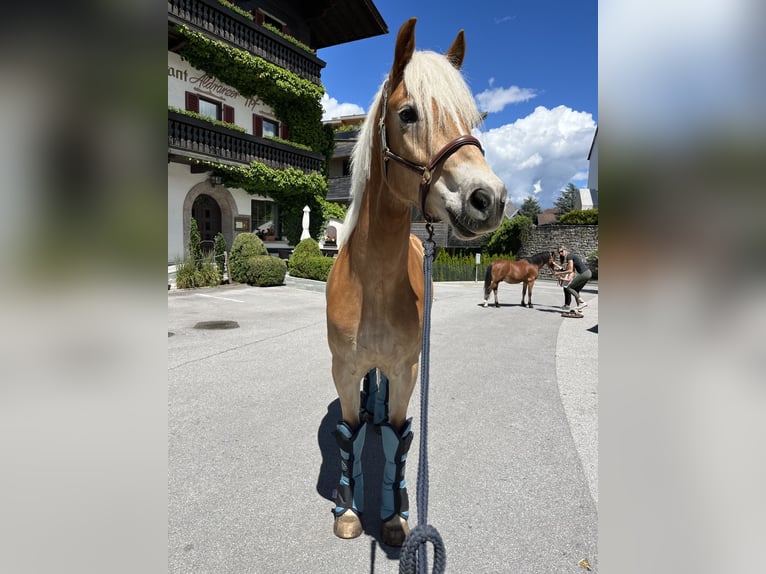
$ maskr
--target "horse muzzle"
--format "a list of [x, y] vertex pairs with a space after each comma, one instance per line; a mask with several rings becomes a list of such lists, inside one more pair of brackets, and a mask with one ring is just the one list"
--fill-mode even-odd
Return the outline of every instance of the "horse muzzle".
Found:
[[502, 221], [506, 202], [507, 193], [504, 186], [500, 181], [499, 185], [493, 186], [486, 185], [474, 188], [461, 199], [459, 205], [454, 206], [447, 206], [447, 211], [454, 233], [462, 239], [472, 239], [477, 236], [490, 233], [497, 229]]

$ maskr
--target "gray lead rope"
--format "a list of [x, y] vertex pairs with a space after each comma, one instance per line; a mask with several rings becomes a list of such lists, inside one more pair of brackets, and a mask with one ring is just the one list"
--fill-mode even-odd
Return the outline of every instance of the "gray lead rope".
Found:
[[423, 242], [424, 250], [424, 272], [425, 278], [423, 328], [420, 381], [421, 387], [420, 425], [421, 429], [420, 435], [416, 501], [417, 502], [418, 524], [405, 539], [400, 555], [399, 574], [417, 574], [427, 574], [427, 548], [426, 543], [430, 541], [434, 546], [434, 564], [433, 573], [440, 574], [444, 572], [446, 564], [446, 553], [444, 544], [437, 530], [432, 526], [427, 524], [428, 498], [427, 422], [430, 340], [430, 319], [432, 296], [432, 265], [435, 247], [433, 239], [433, 227], [430, 222], [425, 225], [429, 234], [427, 240]]

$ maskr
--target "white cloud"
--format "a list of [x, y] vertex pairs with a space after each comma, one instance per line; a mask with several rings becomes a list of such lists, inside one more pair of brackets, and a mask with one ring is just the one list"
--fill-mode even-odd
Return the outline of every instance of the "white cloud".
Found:
[[[516, 86], [512, 86], [508, 88], [499, 87], [487, 89], [475, 96], [478, 106], [481, 111], [494, 112], [500, 112], [506, 105], [525, 101], [537, 97], [535, 91], [527, 88], [520, 88]], [[490, 82], [491, 87], [495, 81], [493, 77]]]
[[485, 147], [487, 160], [492, 168], [506, 184], [509, 198], [518, 208], [527, 196], [534, 194], [543, 209], [553, 206], [554, 201], [560, 196], [560, 191], [571, 181], [582, 179], [588, 168], [587, 158], [596, 125], [590, 113], [575, 111], [565, 106], [558, 106], [552, 109], [539, 106], [531, 114], [512, 123], [477, 134]]
[[321, 102], [323, 113], [322, 119], [325, 120], [342, 117], [344, 116], [365, 114], [365, 109], [356, 104], [350, 103], [339, 103], [337, 99], [330, 97], [326, 92], [322, 97]]

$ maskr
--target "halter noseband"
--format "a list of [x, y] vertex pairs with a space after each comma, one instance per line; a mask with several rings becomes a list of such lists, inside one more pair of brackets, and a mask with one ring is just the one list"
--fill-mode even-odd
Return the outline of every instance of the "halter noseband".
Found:
[[466, 145], [473, 145], [479, 148], [483, 155], [484, 151], [478, 139], [469, 135], [462, 135], [454, 139], [444, 146], [433, 158], [428, 165], [421, 165], [404, 158], [391, 151], [387, 144], [385, 121], [387, 105], [388, 79], [383, 86], [383, 96], [382, 109], [379, 123], [384, 177], [388, 176], [387, 171], [388, 160], [393, 160], [405, 167], [421, 175], [419, 190], [420, 210], [426, 222], [430, 223], [434, 220], [427, 213], [425, 205], [432, 181], [433, 173], [436, 168], [459, 149]]

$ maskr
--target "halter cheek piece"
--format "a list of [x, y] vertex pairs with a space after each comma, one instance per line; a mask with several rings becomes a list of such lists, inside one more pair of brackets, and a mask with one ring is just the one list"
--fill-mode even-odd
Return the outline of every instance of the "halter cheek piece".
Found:
[[444, 146], [433, 158], [428, 165], [421, 165], [404, 158], [391, 151], [387, 144], [385, 121], [387, 109], [388, 81], [383, 85], [383, 104], [379, 122], [384, 178], [387, 174], [388, 160], [393, 160], [405, 167], [421, 175], [419, 190], [420, 210], [426, 222], [431, 223], [433, 220], [426, 210], [426, 201], [431, 184], [434, 170], [443, 162], [463, 146], [468, 145], [473, 145], [479, 148], [483, 155], [484, 151], [478, 139], [469, 135], [463, 135], [454, 139]]

